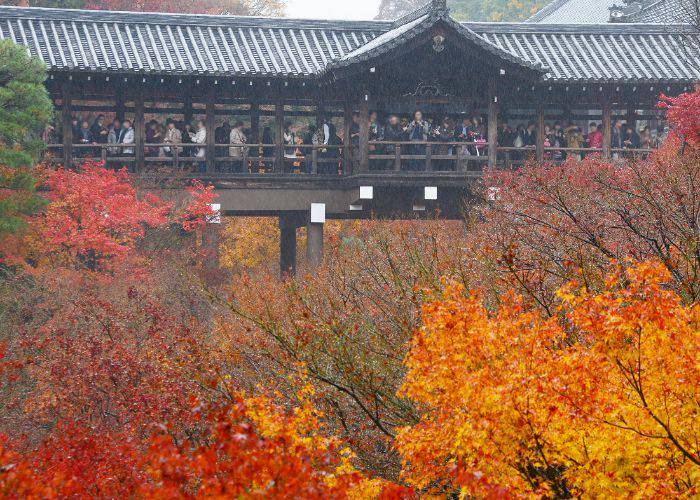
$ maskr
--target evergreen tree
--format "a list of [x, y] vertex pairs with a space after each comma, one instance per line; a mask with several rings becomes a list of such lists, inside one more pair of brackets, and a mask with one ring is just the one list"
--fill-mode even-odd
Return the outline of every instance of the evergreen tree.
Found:
[[43, 146], [40, 138], [42, 129], [48, 124], [52, 116], [52, 105], [44, 85], [46, 70], [42, 61], [29, 55], [26, 49], [9, 41], [0, 41], [0, 234], [16, 231], [23, 224], [23, 216], [31, 213], [41, 206], [41, 198], [34, 194], [37, 182], [33, 175], [33, 166]]

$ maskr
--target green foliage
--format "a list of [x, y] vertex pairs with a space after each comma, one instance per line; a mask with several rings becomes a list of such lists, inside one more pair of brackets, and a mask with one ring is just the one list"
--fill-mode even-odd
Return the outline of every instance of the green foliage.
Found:
[[41, 132], [52, 118], [52, 104], [45, 88], [46, 68], [41, 60], [31, 57], [24, 48], [9, 41], [0, 41], [0, 234], [16, 231], [23, 224], [22, 216], [34, 212], [41, 204], [41, 199], [35, 195], [36, 182], [32, 175], [31, 167], [43, 147], [40, 137]]

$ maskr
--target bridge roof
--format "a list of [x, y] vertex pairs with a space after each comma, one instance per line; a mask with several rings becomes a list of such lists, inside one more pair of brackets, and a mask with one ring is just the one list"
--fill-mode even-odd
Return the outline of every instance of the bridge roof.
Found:
[[[193, 75], [299, 78], [320, 78], [328, 69], [398, 41], [428, 13], [422, 12], [399, 21], [327, 21], [225, 16], [191, 15], [9, 7], [0, 5], [0, 37], [24, 44], [32, 55], [40, 57], [52, 71], [168, 75]], [[447, 17], [485, 50], [523, 66], [546, 69], [541, 80], [553, 82], [687, 82], [700, 81], [700, 55], [697, 50], [698, 43], [687, 43], [688, 38], [700, 39], [688, 27], [668, 25], [611, 24], [601, 25], [551, 25], [531, 23], [458, 23]]]

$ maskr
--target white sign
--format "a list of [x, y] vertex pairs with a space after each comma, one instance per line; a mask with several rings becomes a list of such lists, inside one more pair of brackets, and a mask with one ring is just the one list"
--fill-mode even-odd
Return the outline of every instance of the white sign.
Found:
[[325, 203], [311, 203], [310, 218], [310, 223], [325, 223], [326, 218], [325, 209]]
[[360, 199], [363, 200], [365, 199], [369, 200], [373, 199], [373, 186], [360, 186]]
[[438, 195], [437, 192], [437, 187], [435, 186], [426, 186], [424, 189], [424, 199], [427, 200], [437, 200]]

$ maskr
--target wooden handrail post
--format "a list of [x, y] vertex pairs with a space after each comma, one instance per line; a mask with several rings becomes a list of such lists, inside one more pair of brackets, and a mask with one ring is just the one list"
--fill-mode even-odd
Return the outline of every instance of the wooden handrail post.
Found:
[[426, 146], [426, 171], [431, 171], [433, 170], [432, 157], [432, 145], [433, 144], [429, 143]]
[[175, 170], [179, 170], [179, 147], [171, 147], [171, 151], [173, 154], [173, 166]]
[[312, 168], [311, 173], [313, 174], [317, 174], [318, 172], [318, 150], [315, 145], [313, 146], [312, 147]]
[[609, 160], [612, 156], [611, 146], [612, 132], [612, 117], [611, 119], [612, 112], [610, 100], [605, 94], [603, 97], [602, 113], [603, 135], [603, 148], [602, 157]]
[[401, 144], [397, 144], [395, 147], [395, 151], [394, 170], [396, 171], [400, 171], [401, 169]]

